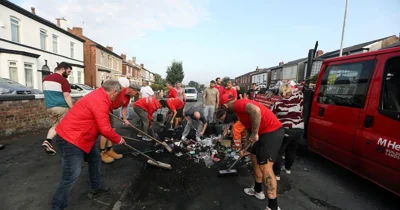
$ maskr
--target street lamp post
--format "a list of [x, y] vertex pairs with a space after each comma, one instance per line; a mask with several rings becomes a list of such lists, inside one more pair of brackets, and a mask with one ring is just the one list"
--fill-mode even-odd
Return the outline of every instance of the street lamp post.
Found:
[[340, 56], [339, 54], [340, 58], [342, 56], [343, 48], [344, 32], [345, 34], [346, 19], [347, 15], [348, 5], [349, 0], [346, 0], [346, 4], [344, 18], [343, 25], [342, 34], [341, 41], [340, 52]]

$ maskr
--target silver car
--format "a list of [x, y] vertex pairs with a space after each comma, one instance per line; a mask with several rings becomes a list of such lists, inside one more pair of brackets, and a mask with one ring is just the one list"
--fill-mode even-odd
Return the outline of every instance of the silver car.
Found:
[[188, 87], [186, 88], [185, 89], [186, 100], [188, 101], [197, 101], [198, 92], [197, 92], [196, 88], [191, 87]]
[[4, 78], [0, 78], [0, 95], [19, 95], [38, 94], [42, 94], [42, 92], [40, 90], [29, 88], [19, 83], [9, 79]]

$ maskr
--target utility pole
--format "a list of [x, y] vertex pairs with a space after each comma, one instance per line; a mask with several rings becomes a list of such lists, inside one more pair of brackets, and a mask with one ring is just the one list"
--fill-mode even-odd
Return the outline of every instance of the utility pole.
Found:
[[343, 43], [345, 30], [346, 22], [347, 15], [348, 5], [349, 0], [346, 0], [345, 12], [344, 17], [343, 25], [342, 34], [341, 40], [340, 51], [340, 56], [339, 54], [340, 58], [342, 56], [343, 48]]

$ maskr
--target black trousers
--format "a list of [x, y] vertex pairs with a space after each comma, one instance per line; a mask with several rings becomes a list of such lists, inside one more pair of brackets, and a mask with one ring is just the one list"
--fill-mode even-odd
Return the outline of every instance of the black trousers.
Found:
[[282, 162], [282, 156], [285, 155], [285, 169], [290, 170], [295, 160], [296, 156], [297, 147], [300, 139], [303, 134], [304, 129], [295, 128], [291, 128], [293, 129], [285, 129], [285, 136], [281, 145], [278, 155], [277, 161], [274, 163], [273, 168], [275, 175], [280, 175], [281, 168]]

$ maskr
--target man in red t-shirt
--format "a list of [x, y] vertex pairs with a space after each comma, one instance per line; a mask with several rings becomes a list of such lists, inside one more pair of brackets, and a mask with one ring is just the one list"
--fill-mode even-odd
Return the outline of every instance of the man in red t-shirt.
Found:
[[[226, 115], [226, 111], [233, 111], [246, 129], [251, 130], [251, 135], [248, 140], [254, 144], [250, 150], [255, 178], [255, 183], [254, 188], [245, 188], [244, 190], [246, 194], [255, 196], [260, 199], [264, 199], [265, 195], [262, 191], [262, 181], [264, 183], [268, 198], [268, 208], [272, 210], [278, 210], [277, 197], [277, 181], [273, 169], [273, 164], [278, 158], [278, 153], [284, 137], [284, 130], [281, 123], [273, 113], [272, 111], [261, 104], [252, 100], [244, 99], [236, 100], [233, 96], [225, 94], [221, 99], [221, 104], [224, 110], [218, 111], [217, 116], [219, 119], [223, 119]], [[240, 151], [240, 155], [244, 156], [248, 151]]]
[[178, 98], [178, 93], [177, 91], [169, 81], [168, 83], [167, 81], [166, 86], [169, 91], [169, 93], [167, 97], [168, 98]]
[[220, 98], [218, 99], [221, 99], [222, 95], [224, 95], [225, 88], [221, 85], [221, 78], [219, 77], [217, 77], [215, 81], [216, 81], [216, 83], [215, 87], [219, 92], [219, 96]]
[[224, 91], [224, 94], [232, 95], [236, 101], [237, 95], [237, 91], [233, 86], [231, 81], [228, 81], [227, 83], [227, 87]]
[[[170, 115], [171, 115], [170, 121], [171, 125], [174, 124], [174, 120], [178, 120], [183, 117], [183, 113], [184, 103], [178, 98], [167, 98], [167, 99], [159, 101], [162, 107], [166, 107], [171, 111]], [[165, 125], [167, 124], [168, 114], [170, 113], [167, 113], [165, 117], [164, 124]], [[175, 123], [175, 128], [177, 127], [177, 123]]]
[[[152, 123], [152, 116], [155, 111], [161, 107], [161, 106], [158, 100], [153, 96], [154, 97], [148, 97], [139, 99], [139, 100], [134, 103], [134, 111], [136, 112], [139, 117], [141, 121], [141, 127], [142, 131], [146, 133], [148, 132], [148, 128], [151, 127]], [[142, 139], [146, 141], [152, 141], [151, 139], [143, 135]], [[142, 135], [138, 135], [139, 138]]]
[[[112, 103], [110, 112], [111, 114], [114, 109], [120, 109], [118, 108], [122, 107], [122, 120], [124, 121], [124, 125], [129, 125], [130, 123], [127, 119], [127, 112], [129, 111], [127, 108], [130, 102], [131, 98], [137, 94], [139, 90], [138, 88], [132, 85], [127, 88], [122, 88], [116, 98]], [[101, 158], [104, 163], [110, 163], [117, 159], [122, 159], [123, 155], [117, 153], [113, 150], [113, 146], [112, 142], [107, 139], [106, 137], [102, 136], [100, 138], [100, 144]], [[115, 120], [113, 116], [109, 115], [110, 123], [111, 123], [111, 127], [115, 130]], [[107, 147], [106, 149], [106, 145], [107, 143]]]

